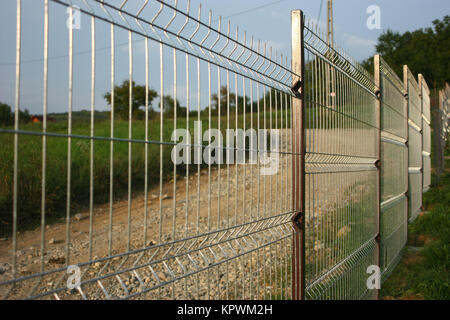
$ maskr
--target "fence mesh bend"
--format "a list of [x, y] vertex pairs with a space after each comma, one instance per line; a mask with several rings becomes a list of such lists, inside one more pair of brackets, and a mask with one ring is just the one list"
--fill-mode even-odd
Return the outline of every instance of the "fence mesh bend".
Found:
[[[379, 265], [385, 280], [398, 260], [406, 240], [409, 207], [411, 221], [420, 213], [421, 195], [430, 185], [430, 127], [429, 90], [422, 75], [417, 82], [406, 66], [401, 80], [379, 56], [375, 56], [374, 76], [342, 50], [322, 37], [316, 25], [305, 21], [301, 10], [292, 11], [292, 53], [290, 58], [200, 7], [192, 9], [189, 2], [88, 0], [43, 0], [23, 5], [21, 0], [1, 3], [18, 18], [9, 31], [17, 36], [6, 45], [16, 49], [14, 70], [4, 77], [11, 83], [14, 121], [0, 126], [2, 184], [0, 190], [0, 298], [6, 299], [376, 299], [378, 292], [367, 286], [368, 267]], [[29, 91], [38, 102], [33, 123], [24, 123], [20, 117]], [[440, 118], [447, 117], [440, 133], [448, 132], [448, 92], [443, 90]], [[41, 44], [37, 59], [27, 60], [31, 33]], [[31, 29], [25, 17], [31, 11], [39, 14], [42, 22]], [[74, 18], [80, 16], [82, 29], [73, 28]]]

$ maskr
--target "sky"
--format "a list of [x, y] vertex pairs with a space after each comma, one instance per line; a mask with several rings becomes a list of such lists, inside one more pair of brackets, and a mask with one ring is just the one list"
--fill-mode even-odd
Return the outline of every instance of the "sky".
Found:
[[[411, 31], [421, 28], [432, 27], [432, 21], [450, 14], [450, 0], [334, 0], [334, 41], [359, 62], [375, 54], [376, 41], [380, 34], [388, 29], [400, 32]], [[230, 19], [231, 30], [238, 26], [241, 31], [245, 31], [249, 40], [251, 35], [286, 55], [290, 54], [291, 38], [290, 11], [294, 9], [302, 9], [307, 19], [317, 23], [326, 32], [326, 0], [323, 0], [320, 12], [321, 0], [191, 0], [191, 15], [197, 15], [198, 5], [202, 2], [202, 21], [207, 21], [208, 9], [212, 9], [212, 19], [216, 25], [218, 16], [222, 16], [223, 30]], [[29, 109], [31, 114], [42, 114], [43, 44], [43, 0], [22, 0], [22, 55], [21, 86], [21, 107]], [[68, 38], [65, 23], [67, 17], [66, 8], [50, 0], [49, 69], [49, 112], [67, 112], [68, 66]], [[0, 53], [0, 101], [14, 106], [15, 64], [16, 0], [1, 0], [0, 5], [0, 42], [2, 46]], [[80, 30], [74, 30], [74, 110], [88, 109], [90, 97], [90, 18], [82, 14]], [[95, 96], [97, 110], [109, 110], [102, 96], [110, 87], [109, 68], [109, 29], [106, 23], [96, 25], [96, 87]], [[116, 59], [117, 63], [116, 78], [117, 84], [128, 77], [128, 59], [127, 32], [117, 30], [116, 37]], [[133, 67], [134, 77], [138, 83], [145, 83], [144, 60], [144, 43], [141, 38], [133, 36]], [[371, 4], [380, 7], [380, 29], [368, 29], [367, 22], [369, 15], [366, 11]], [[159, 71], [158, 48], [155, 42], [150, 49], [150, 73]], [[172, 94], [174, 87], [171, 67], [167, 66], [164, 86], [165, 94]], [[179, 81], [177, 86], [179, 100], [186, 100], [186, 83]], [[144, 0], [128, 0], [127, 9], [136, 12]], [[187, 0], [178, 0], [178, 8], [186, 8]], [[202, 107], [207, 103], [208, 97], [204, 92], [202, 98]], [[164, 53], [168, 58], [172, 54], [169, 48], [165, 48]], [[118, 6], [123, 0], [108, 0]], [[160, 87], [156, 81], [150, 84], [155, 89]], [[179, 78], [185, 77], [180, 67]], [[202, 68], [202, 84], [206, 69]], [[168, 4], [173, 4], [173, 0], [167, 0]], [[178, 57], [180, 64], [184, 58]]]

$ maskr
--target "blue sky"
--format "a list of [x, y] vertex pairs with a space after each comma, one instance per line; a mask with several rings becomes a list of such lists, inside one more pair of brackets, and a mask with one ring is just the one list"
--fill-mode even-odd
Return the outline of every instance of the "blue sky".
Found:
[[[387, 29], [402, 32], [431, 27], [433, 19], [442, 19], [446, 14], [450, 14], [450, 0], [334, 0], [334, 19], [335, 41], [351, 55], [360, 61], [374, 54], [376, 41], [379, 35]], [[226, 20], [231, 20], [232, 31], [238, 24], [240, 29], [247, 31], [247, 38], [251, 35], [289, 56], [290, 50], [290, 9], [303, 9], [307, 18], [317, 21], [319, 14], [320, 0], [231, 0], [224, 1], [212, 0], [203, 0], [202, 5], [203, 18], [207, 17], [208, 8], [213, 10], [213, 20], [220, 15]], [[43, 6], [43, 0], [23, 0], [23, 32], [22, 57], [23, 63], [22, 67], [21, 92], [22, 107], [29, 109], [32, 114], [42, 113]], [[67, 30], [64, 25], [67, 15], [63, 6], [51, 2], [49, 57], [63, 57], [51, 60], [49, 70], [49, 112], [67, 112], [67, 56]], [[0, 41], [3, 45], [0, 51], [0, 100], [13, 106], [14, 98], [14, 80], [16, 5], [16, 0], [1, 0], [0, 5]], [[87, 52], [75, 56], [74, 85], [74, 110], [87, 109], [89, 105], [90, 62], [89, 55], [90, 20], [85, 15], [82, 19], [81, 29], [75, 31], [75, 52]], [[99, 110], [108, 110], [101, 95], [109, 89], [109, 50], [99, 50], [97, 54], [96, 105]], [[117, 50], [117, 83], [126, 79], [128, 72], [127, 46], [123, 46]], [[378, 5], [381, 11], [381, 29], [369, 30], [366, 26], [367, 15], [366, 10], [369, 5]], [[135, 44], [136, 49], [133, 55], [135, 76], [139, 83], [143, 83], [143, 45]], [[104, 26], [98, 26], [96, 48], [105, 48], [109, 46], [109, 29]], [[326, 10], [326, 0], [324, 0], [319, 23], [325, 30]], [[127, 32], [116, 32], [116, 43], [127, 43]], [[129, 8], [137, 8], [144, 0], [129, 0]], [[199, 0], [191, 0], [191, 12], [197, 12]], [[186, 8], [186, 0], [179, 0], [178, 7]], [[165, 87], [169, 95], [173, 87], [169, 82]], [[123, 0], [108, 0], [118, 5]], [[179, 92], [183, 91], [183, 83], [179, 82]], [[207, 100], [206, 94], [202, 98], [204, 106]], [[166, 0], [172, 5], [172, 0]], [[158, 88], [156, 82], [153, 87]], [[180, 93], [180, 100], [184, 96]]]
[[[401, 32], [410, 31], [420, 28], [431, 27], [433, 19], [442, 19], [446, 14], [450, 14], [450, 1], [446, 0], [334, 0], [334, 17], [335, 41], [349, 53], [358, 60], [362, 60], [374, 54], [374, 46], [378, 37], [384, 30], [389, 29]], [[303, 9], [307, 18], [317, 20], [319, 14], [320, 0], [285, 0], [257, 10], [240, 15], [236, 15], [231, 18], [233, 22], [245, 28], [248, 32], [262, 37], [280, 46], [283, 51], [288, 52], [290, 48], [290, 9]], [[232, 0], [224, 1], [211, 0], [203, 2], [205, 6], [211, 7], [214, 12], [220, 12], [224, 17], [260, 5], [272, 3], [276, 1], [251, 0], [253, 1]], [[381, 10], [381, 30], [369, 30], [366, 26], [367, 15], [366, 10], [369, 5], [378, 5]], [[320, 19], [325, 33], [326, 11], [326, 0], [324, 0]]]

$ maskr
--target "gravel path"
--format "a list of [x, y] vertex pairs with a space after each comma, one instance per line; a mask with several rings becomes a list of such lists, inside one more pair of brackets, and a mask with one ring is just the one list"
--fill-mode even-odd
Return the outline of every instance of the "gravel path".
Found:
[[[260, 176], [258, 165], [225, 165], [192, 173], [187, 176], [177, 176], [176, 182], [170, 181], [162, 186], [161, 198], [159, 187], [149, 190], [146, 219], [144, 193], [132, 198], [129, 215], [128, 200], [115, 201], [113, 205], [112, 226], [110, 222], [109, 204], [97, 206], [91, 220], [88, 212], [81, 212], [73, 216], [70, 222], [70, 240], [66, 239], [66, 225], [65, 221], [46, 226], [45, 233], [45, 250], [42, 256], [40, 245], [41, 230], [19, 232], [17, 247], [17, 278], [36, 274], [43, 268], [51, 273], [38, 278], [25, 279], [14, 285], [0, 285], [0, 297], [8, 293], [7, 298], [20, 298], [42, 294], [56, 289], [56, 295], [46, 295], [41, 298], [79, 299], [85, 297], [89, 299], [115, 299], [126, 298], [149, 299], [221, 299], [225, 298], [248, 299], [279, 297], [290, 298], [292, 235], [290, 219], [292, 215], [292, 170], [291, 155], [282, 154], [278, 173], [271, 176]], [[307, 176], [306, 195], [316, 195], [314, 211], [309, 205], [313, 201], [307, 201], [307, 212], [319, 215], [335, 208], [337, 202], [346, 197], [351, 201], [346, 192], [355, 183], [355, 179], [342, 179], [343, 173], [327, 175], [325, 183], [312, 183], [317, 178], [312, 174]], [[12, 239], [1, 239], [0, 244], [0, 283], [12, 279], [11, 260]], [[83, 263], [93, 261], [81, 267], [81, 281], [93, 280], [83, 285], [80, 291], [66, 289], [66, 265]], [[317, 138], [328, 139], [336, 150], [343, 150], [342, 139], [323, 130], [322, 134], [317, 130], [308, 134]], [[308, 153], [307, 173], [324, 170], [323, 166], [319, 167], [314, 162], [330, 162], [331, 158]], [[281, 149], [286, 151], [286, 144], [282, 144]], [[284, 136], [283, 141], [291, 141]]]

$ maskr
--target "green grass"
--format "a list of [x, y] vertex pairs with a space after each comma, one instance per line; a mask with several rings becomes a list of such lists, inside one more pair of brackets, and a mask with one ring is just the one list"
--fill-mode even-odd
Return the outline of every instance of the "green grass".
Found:
[[450, 177], [448, 170], [442, 177], [439, 186], [432, 187], [423, 197], [423, 204], [427, 213], [418, 217], [409, 227], [408, 234], [408, 246], [399, 264], [382, 287], [381, 296], [386, 299], [423, 299], [450, 300]]
[[[18, 208], [17, 226], [19, 230], [34, 228], [39, 225], [41, 217], [42, 189], [42, 137], [37, 135], [19, 135], [18, 156], [18, 171], [17, 198]], [[46, 144], [45, 197], [45, 218], [49, 224], [66, 216], [67, 180], [68, 159], [67, 161], [68, 138], [48, 136]], [[71, 215], [89, 206], [90, 170], [90, 152], [91, 144], [89, 139], [72, 138], [71, 156]], [[9, 235], [12, 230], [13, 194], [14, 135], [2, 132], [0, 138], [0, 236]], [[108, 202], [110, 194], [110, 141], [94, 140], [94, 203], [99, 204]], [[114, 146], [113, 176], [114, 184], [114, 200], [119, 199], [125, 196], [128, 190], [128, 142], [115, 141]], [[137, 142], [132, 144], [131, 180], [133, 193], [144, 190], [145, 172], [145, 143]], [[149, 188], [160, 183], [160, 144], [150, 143], [148, 147], [148, 178]], [[165, 182], [173, 176], [173, 164], [171, 160], [172, 145], [163, 145], [162, 150], [162, 177]], [[74, 135], [90, 136], [90, 123], [85, 119], [74, 119], [72, 129]], [[110, 134], [110, 121], [103, 117], [95, 123], [95, 136], [109, 138]], [[160, 118], [149, 120], [148, 132], [149, 140], [160, 141]], [[114, 120], [114, 137], [128, 139], [128, 121]], [[132, 121], [132, 139], [145, 140], [145, 121]], [[67, 121], [62, 121], [48, 122], [47, 133], [67, 134]], [[163, 141], [170, 142], [175, 120], [168, 118], [163, 120]], [[227, 116], [212, 116], [211, 121], [211, 128], [219, 128], [219, 124], [224, 137], [227, 124]], [[278, 128], [286, 127], [286, 116], [290, 115], [283, 109], [283, 122], [281, 122], [281, 111], [272, 114], [273, 128], [277, 117]], [[257, 128], [257, 113], [245, 114], [245, 124], [246, 128]], [[30, 123], [19, 127], [22, 131], [42, 132], [42, 123]], [[185, 115], [179, 115], [176, 128], [186, 128], [187, 122]], [[208, 116], [202, 114], [201, 119], [203, 132], [210, 126]], [[189, 124], [193, 143], [194, 122], [198, 117], [190, 117]], [[183, 175], [186, 171], [185, 165], [177, 165], [177, 175]], [[239, 114], [238, 119], [238, 128], [243, 128], [244, 122], [244, 114]], [[235, 114], [230, 114], [230, 129], [235, 127]], [[264, 114], [260, 112], [260, 128], [264, 125]], [[266, 113], [266, 122], [268, 128], [270, 114]], [[197, 169], [197, 166], [190, 166], [190, 169]]]

